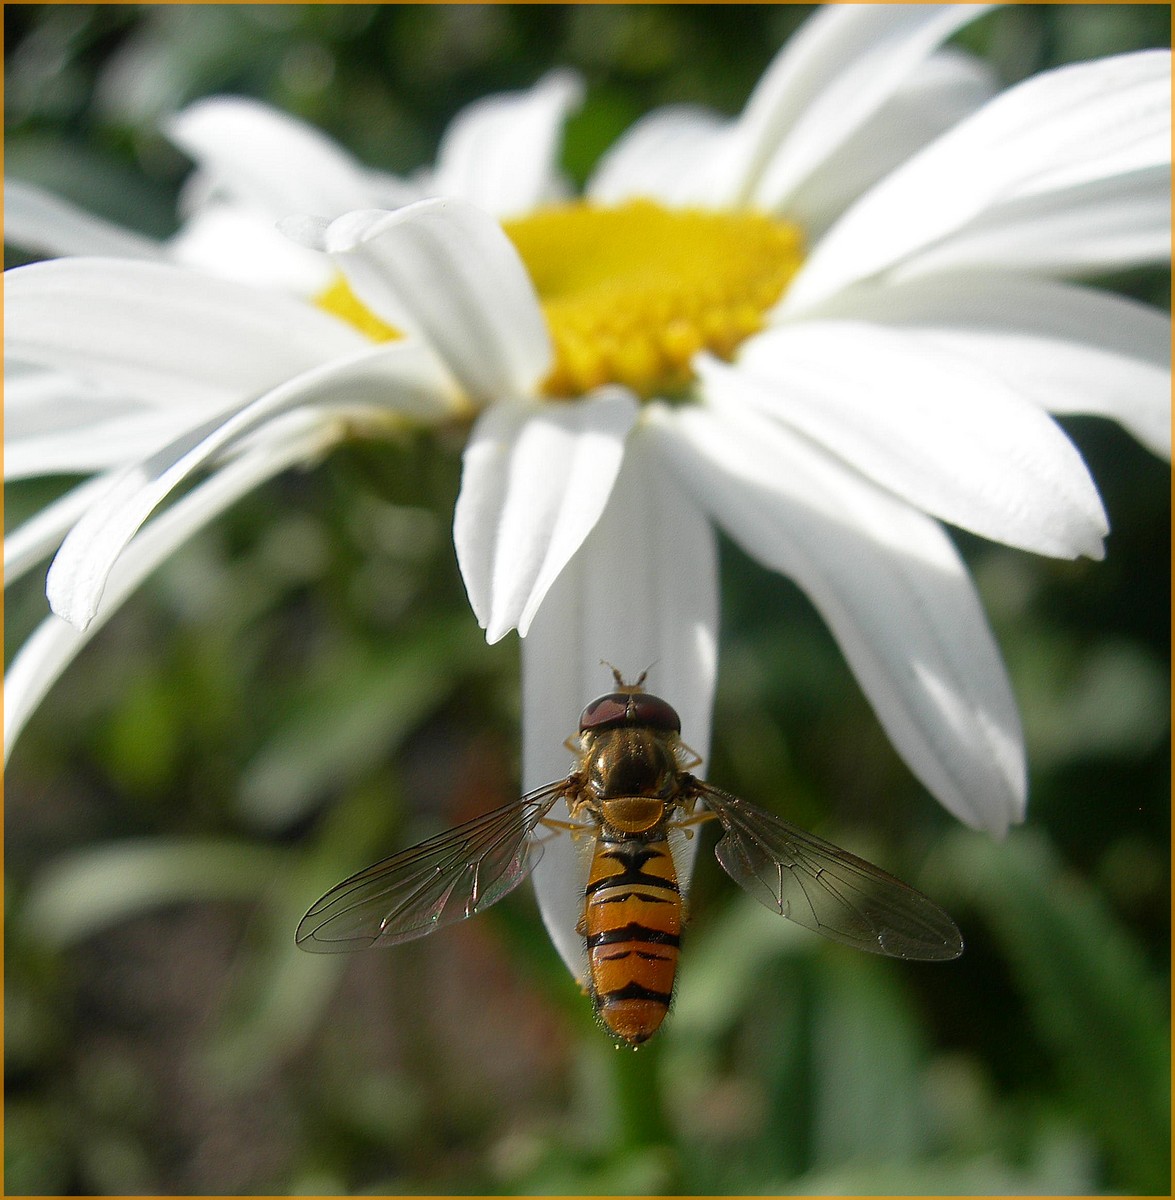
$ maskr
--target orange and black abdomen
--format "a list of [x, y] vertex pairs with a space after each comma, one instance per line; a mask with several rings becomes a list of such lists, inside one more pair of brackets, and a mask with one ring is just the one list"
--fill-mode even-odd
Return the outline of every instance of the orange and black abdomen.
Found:
[[588, 953], [590, 990], [597, 1014], [608, 1031], [634, 1045], [646, 1041], [662, 1023], [671, 1002], [678, 957], [682, 917], [682, 904], [673, 862], [664, 836], [612, 838], [601, 833], [595, 851], [587, 887], [584, 927]]

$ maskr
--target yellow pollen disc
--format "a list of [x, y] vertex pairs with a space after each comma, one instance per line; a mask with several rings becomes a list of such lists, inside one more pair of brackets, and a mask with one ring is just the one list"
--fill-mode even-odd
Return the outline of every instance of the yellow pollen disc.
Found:
[[702, 348], [729, 358], [739, 343], [763, 327], [765, 313], [775, 304], [802, 262], [801, 236], [797, 227], [754, 212], [671, 211], [643, 199], [606, 209], [583, 202], [545, 209], [503, 226], [526, 265], [540, 298], [555, 349], [555, 365], [542, 386], [548, 396], [573, 396], [607, 383], [623, 384], [642, 397], [672, 394], [690, 382], [692, 356]]
[[375, 342], [389, 341], [402, 336], [400, 331], [383, 321], [369, 310], [354, 294], [343, 275], [339, 274], [331, 284], [314, 299], [318, 307], [345, 321]]
[[[640, 199], [610, 209], [583, 202], [547, 208], [503, 226], [529, 271], [546, 317], [555, 352], [554, 366], [542, 386], [548, 397], [572, 397], [608, 383], [622, 384], [642, 397], [674, 395], [691, 382], [691, 358], [702, 348], [728, 359], [740, 343], [763, 327], [765, 313], [776, 303], [803, 260], [799, 228], [759, 213], [668, 209]], [[341, 274], [315, 299], [318, 306], [380, 343], [403, 335], [378, 317], [357, 298]]]

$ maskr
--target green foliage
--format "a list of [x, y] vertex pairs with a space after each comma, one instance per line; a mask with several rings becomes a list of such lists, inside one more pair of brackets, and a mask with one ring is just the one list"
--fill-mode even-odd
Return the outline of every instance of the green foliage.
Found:
[[1127, 1191], [1160, 1195], [1167, 1186], [1169, 1166], [1165, 1143], [1170, 1126], [1170, 1073], [1167, 1028], [1168, 1000], [1150, 965], [1096, 892], [1077, 876], [1063, 868], [1042, 833], [1025, 830], [1000, 847], [971, 839], [952, 838], [940, 864], [985, 918], [1050, 1057], [1057, 1082], [1070, 1097], [1085, 1126], [1099, 1129], [1103, 1145]]
[[[384, 955], [320, 958], [295, 951], [292, 931], [307, 905], [342, 876], [429, 832], [507, 800], [516, 786], [517, 664], [512, 642], [486, 647], [457, 577], [448, 530], [458, 468], [453, 449], [432, 438], [346, 452], [250, 497], [158, 574], [92, 644], [29, 727], [7, 779], [6, 1192], [25, 1193], [985, 1194], [1169, 1191], [1168, 473], [1114, 429], [1070, 423], [1103, 491], [1114, 532], [1105, 564], [1056, 564], [964, 540], [1024, 710], [1033, 774], [1029, 827], [1000, 844], [954, 828], [898, 762], [824, 629], [795, 589], [724, 546], [724, 641], [713, 777], [865, 853], [939, 896], [963, 927], [969, 949], [957, 965], [905, 965], [827, 946], [733, 891], [703, 846], [675, 1008], [660, 1038], [637, 1053], [617, 1050], [596, 1030], [523, 888], [481, 919]], [[462, 103], [568, 63], [585, 72], [588, 100], [570, 126], [564, 164], [579, 180], [621, 129], [653, 105], [688, 100], [735, 112], [803, 6], [6, 5], [7, 169], [154, 236], [170, 233], [186, 164], [156, 133], [161, 115], [201, 95], [227, 90], [261, 97], [315, 122], [373, 166], [406, 172], [428, 161], [445, 122]], [[1166, 6], [1011, 6], [967, 30], [964, 41], [1014, 79], [1050, 64], [1169, 40]], [[28, 632], [42, 605], [36, 578], [9, 594], [9, 650]], [[10, 521], [45, 501], [46, 484], [9, 488]], [[1164, 296], [1163, 279], [1127, 280], [1138, 295]]]

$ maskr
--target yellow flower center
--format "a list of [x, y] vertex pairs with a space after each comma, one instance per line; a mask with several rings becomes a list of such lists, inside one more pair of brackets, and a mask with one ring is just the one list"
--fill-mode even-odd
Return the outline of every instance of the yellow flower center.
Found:
[[[642, 397], [670, 396], [690, 384], [692, 358], [701, 348], [729, 358], [739, 343], [763, 327], [765, 313], [775, 304], [802, 262], [801, 236], [797, 227], [754, 212], [673, 211], [641, 199], [608, 209], [583, 202], [551, 207], [503, 225], [526, 266], [539, 297], [555, 350], [554, 364], [542, 387], [549, 397], [571, 397], [608, 383], [623, 384]], [[396, 331], [369, 312], [341, 279], [318, 298], [318, 304], [379, 342], [397, 336]]]
[[540, 299], [555, 348], [555, 363], [542, 388], [550, 396], [573, 396], [607, 383], [623, 384], [641, 396], [673, 394], [691, 381], [690, 360], [700, 348], [728, 358], [739, 343], [762, 327], [765, 313], [775, 304], [802, 261], [799, 229], [758, 213], [668, 209], [641, 199], [610, 209], [579, 203], [545, 209], [504, 226], [527, 267]]

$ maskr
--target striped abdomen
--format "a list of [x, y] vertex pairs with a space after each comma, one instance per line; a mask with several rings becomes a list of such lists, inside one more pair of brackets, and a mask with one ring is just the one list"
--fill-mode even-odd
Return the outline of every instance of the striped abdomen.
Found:
[[587, 887], [584, 926], [588, 953], [590, 990], [597, 1015], [610, 1032], [634, 1045], [644, 1042], [656, 1031], [667, 1013], [672, 997], [682, 920], [682, 904], [673, 863], [664, 835], [613, 839], [601, 834], [596, 846]]

